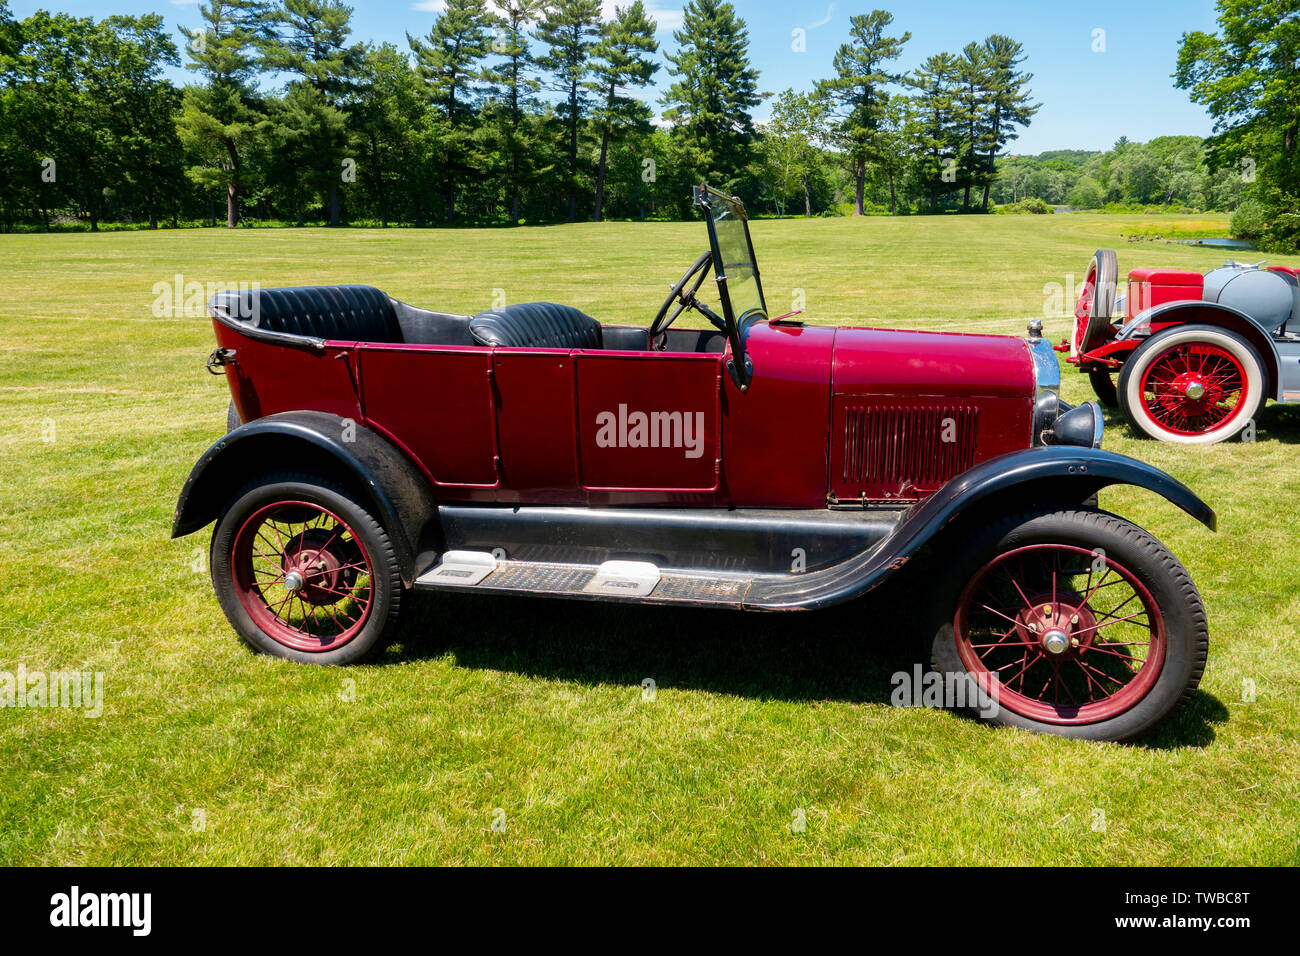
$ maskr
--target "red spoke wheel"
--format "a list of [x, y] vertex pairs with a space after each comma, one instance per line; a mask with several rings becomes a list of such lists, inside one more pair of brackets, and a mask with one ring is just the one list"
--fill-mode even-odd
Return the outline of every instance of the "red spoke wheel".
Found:
[[959, 702], [990, 723], [1097, 740], [1125, 740], [1148, 731], [1189, 699], [1198, 685], [1208, 651], [1208, 631], [1202, 602], [1186, 571], [1166, 548], [1139, 527], [1106, 512], [1080, 508], [1025, 513], [966, 533], [948, 566], [957, 578], [942, 622], [937, 626], [932, 649], [934, 667], [945, 675], [967, 675], [984, 693], [981, 703]]
[[1222, 441], [1241, 431], [1263, 403], [1266, 377], [1258, 355], [1246, 341], [1226, 330], [1208, 326], [1184, 326], [1172, 328], [1152, 337], [1134, 352], [1121, 374], [1119, 388], [1121, 407], [1135, 428], [1148, 436], [1169, 442], [1202, 444]]
[[247, 517], [236, 535], [232, 556], [232, 575], [244, 608], [266, 635], [290, 648], [308, 652], [330, 651], [349, 642], [362, 630], [372, 607], [371, 581], [373, 574], [371, 561], [354, 530], [333, 512], [304, 500], [268, 504]]
[[1151, 593], [1131, 571], [1109, 557], [1072, 545], [1042, 544], [1013, 549], [994, 558], [976, 573], [959, 599], [954, 627], [961, 661], [982, 687], [997, 686], [999, 704], [1032, 719], [1055, 724], [1082, 724], [1098, 722], [1124, 713], [1149, 692], [1159, 675], [1165, 652], [1164, 621]]
[[1071, 356], [1076, 358], [1104, 344], [1108, 336], [1115, 304], [1118, 280], [1118, 263], [1116, 253], [1112, 250], [1098, 250], [1090, 262], [1076, 304], [1074, 324], [1070, 341]]
[[244, 491], [231, 505], [213, 533], [212, 560], [213, 581], [226, 614], [241, 635], [260, 651], [297, 660], [332, 664], [349, 663], [376, 649], [394, 626], [401, 586], [388, 536], [371, 515], [337, 489], [326, 484], [277, 476]]

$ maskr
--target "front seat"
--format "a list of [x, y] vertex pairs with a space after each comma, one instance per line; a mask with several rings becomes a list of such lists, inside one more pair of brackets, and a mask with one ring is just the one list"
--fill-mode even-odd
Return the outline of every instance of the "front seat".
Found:
[[573, 307], [544, 302], [511, 305], [479, 313], [470, 320], [469, 332], [477, 344], [490, 346], [577, 349], [602, 349], [602, 328], [600, 322]]

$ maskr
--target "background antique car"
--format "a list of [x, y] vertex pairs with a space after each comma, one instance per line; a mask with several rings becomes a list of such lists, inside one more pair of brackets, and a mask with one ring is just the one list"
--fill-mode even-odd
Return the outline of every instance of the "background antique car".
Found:
[[1117, 297], [1118, 258], [1113, 250], [1099, 250], [1090, 262], [1077, 304], [1072, 337], [1058, 348], [1069, 351], [1069, 362], [1088, 375], [1101, 402], [1119, 407], [1138, 432], [1170, 443], [1215, 443], [1241, 433], [1269, 397], [1284, 402], [1300, 402], [1300, 269], [1231, 263], [1207, 273], [1138, 268], [1129, 273], [1126, 295]]
[[[849, 601], [877, 588], [906, 565], [923, 587], [913, 615], [936, 667], [997, 696], [996, 723], [1095, 739], [1123, 739], [1147, 730], [1194, 692], [1205, 664], [1209, 637], [1204, 609], [1189, 575], [1170, 552], [1141, 528], [1096, 508], [1096, 492], [1117, 482], [1151, 488], [1212, 529], [1215, 514], [1181, 483], [1146, 464], [1100, 450], [1102, 413], [1095, 403], [1072, 409], [1058, 399], [1059, 365], [1036, 328], [1028, 338], [824, 327], [769, 317], [741, 203], [701, 187], [710, 245], [672, 290], [650, 326], [605, 325], [571, 307], [547, 303], [509, 305], [472, 316], [420, 310], [363, 285], [218, 293], [210, 304], [218, 345], [209, 365], [225, 372], [233, 397], [232, 430], [199, 459], [180, 496], [172, 534], [187, 535], [215, 521], [210, 563], [217, 596], [233, 627], [258, 650], [300, 661], [339, 664], [355, 661], [383, 644], [412, 588], [769, 610], [813, 609]], [[672, 323], [688, 307], [706, 316], [712, 329], [676, 329]], [[721, 305], [715, 310], [696, 295], [712, 272]]]

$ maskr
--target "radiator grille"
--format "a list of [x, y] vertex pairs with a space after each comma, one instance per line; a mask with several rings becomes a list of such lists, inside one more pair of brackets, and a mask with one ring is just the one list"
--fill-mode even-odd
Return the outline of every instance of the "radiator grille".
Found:
[[976, 462], [978, 410], [975, 406], [846, 406], [841, 482], [843, 491], [879, 498], [913, 498], [936, 489], [949, 479], [970, 468]]

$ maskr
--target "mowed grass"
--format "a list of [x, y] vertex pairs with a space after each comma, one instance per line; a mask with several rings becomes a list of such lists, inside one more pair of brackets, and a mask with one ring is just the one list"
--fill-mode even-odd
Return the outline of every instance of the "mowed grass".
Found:
[[[647, 322], [667, 287], [705, 244], [701, 225], [608, 223], [508, 230], [400, 231], [271, 230], [0, 237], [0, 444], [0, 670], [102, 670], [106, 676], [104, 716], [91, 720], [72, 710], [0, 709], [0, 862], [15, 864], [725, 863], [964, 864], [998, 863], [1175, 864], [1299, 863], [1300, 835], [1300, 534], [1300, 408], [1268, 407], [1256, 442], [1187, 450], [1138, 440], [1112, 418], [1106, 446], [1167, 469], [1205, 496], [1221, 516], [1217, 536], [1145, 491], [1108, 490], [1101, 502], [1157, 533], [1189, 567], [1210, 609], [1212, 651], [1200, 694], [1177, 720], [1137, 745], [1098, 745], [986, 728], [948, 712], [889, 707], [890, 674], [919, 660], [902, 609], [885, 597], [818, 615], [743, 615], [461, 595], [415, 595], [399, 641], [375, 664], [343, 670], [293, 665], [250, 654], [223, 620], [202, 565], [208, 534], [169, 540], [172, 506], [192, 463], [224, 429], [225, 383], [201, 369], [213, 339], [206, 319], [154, 317], [155, 282], [370, 283], [417, 305], [471, 313], [505, 299], [567, 301], [607, 321]], [[1045, 303], [1044, 285], [1082, 272], [1096, 247], [1117, 246], [1122, 269], [1162, 264], [1203, 270], [1222, 262], [1223, 251], [1122, 240], [1165, 219], [1080, 216], [757, 222], [752, 227], [773, 312], [802, 300], [812, 321], [1020, 334]], [[1086, 380], [1066, 369], [1065, 397], [1088, 398]], [[438, 402], [437, 381], [413, 388], [411, 402]], [[1054, 317], [1047, 329], [1059, 341], [1068, 323]], [[642, 679], [656, 682], [656, 699], [643, 700]]]

